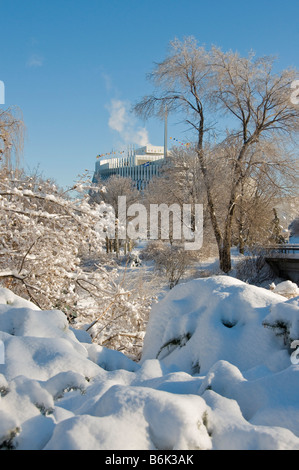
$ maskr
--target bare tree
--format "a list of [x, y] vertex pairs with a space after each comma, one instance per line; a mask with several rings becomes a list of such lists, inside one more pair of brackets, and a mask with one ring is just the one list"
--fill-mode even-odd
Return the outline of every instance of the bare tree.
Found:
[[[185, 118], [186, 123], [194, 130], [196, 137], [196, 144], [195, 148], [204, 185], [209, 213], [218, 248], [221, 269], [225, 272], [229, 272], [231, 268], [231, 259], [230, 250], [232, 242], [232, 230], [236, 208], [236, 203], [240, 194], [242, 181], [252, 175], [253, 170], [267, 172], [272, 163], [264, 159], [260, 160], [263, 145], [272, 140], [276, 136], [289, 138], [299, 131], [299, 109], [290, 102], [291, 84], [295, 78], [295, 70], [285, 70], [278, 74], [273, 71], [274, 62], [273, 58], [256, 58], [251, 52], [246, 59], [231, 51], [226, 53], [215, 47], [208, 51], [203, 47], [198, 47], [194, 38], [188, 38], [182, 41], [176, 40], [172, 42], [170, 52], [164, 61], [157, 64], [150, 76], [156, 88], [152, 95], [144, 97], [135, 107], [135, 111], [144, 117], [152, 115], [163, 115], [166, 105], [169, 112], [180, 112]], [[217, 202], [214, 195], [213, 180], [214, 169], [210, 164], [212, 154], [217, 157], [224, 156], [226, 163], [226, 174], [221, 176], [227, 180], [228, 198], [220, 218], [217, 214]], [[217, 136], [218, 142], [212, 147], [210, 143], [211, 131]], [[221, 118], [217, 128], [215, 122], [217, 118]]]
[[[117, 256], [119, 255], [120, 245], [117, 222], [119, 217], [118, 204], [118, 198], [121, 196], [126, 196], [126, 200], [127, 204], [132, 204], [138, 201], [140, 197], [138, 190], [134, 187], [131, 179], [116, 175], [112, 175], [107, 181], [103, 182], [99, 180], [97, 183], [101, 189], [90, 196], [92, 200], [99, 203], [102, 201], [106, 204], [112, 206], [114, 210], [116, 220], [115, 235], [115, 239], [113, 240], [107, 237], [106, 242], [106, 246], [107, 252], [114, 250]], [[124, 243], [124, 247], [125, 253], [128, 249], [130, 250], [131, 243], [129, 239], [126, 239]]]
[[[17, 167], [19, 166], [19, 159], [23, 148], [24, 130], [24, 123], [20, 111], [16, 108], [9, 108], [5, 110], [0, 110], [0, 163], [10, 171], [14, 165]], [[13, 156], [15, 161], [13, 163]]]
[[128, 275], [128, 269], [121, 270], [114, 260], [102, 253], [104, 227], [114, 224], [114, 217], [105, 216], [95, 204], [90, 204], [88, 191], [80, 192], [75, 199], [75, 192], [70, 198], [50, 181], [43, 181], [40, 177], [28, 176], [20, 171], [0, 170], [0, 286], [8, 288], [16, 294], [29, 300], [42, 309], [49, 310], [54, 308], [63, 311], [72, 325], [89, 331], [94, 342], [113, 348], [123, 350], [134, 357], [140, 354], [145, 325], [147, 321], [150, 306], [155, 297], [152, 283], [148, 285], [137, 275]]
[[158, 273], [166, 278], [170, 289], [176, 286], [196, 259], [196, 254], [192, 251], [186, 251], [181, 243], [176, 243], [170, 244], [160, 240], [156, 241], [151, 241], [143, 251], [142, 256], [146, 259], [155, 261], [155, 269]]
[[[196, 153], [193, 148], [188, 146], [187, 148], [175, 147], [171, 148], [171, 157], [162, 167], [159, 177], [152, 179], [144, 192], [144, 204], [166, 204], [170, 207], [175, 204], [181, 208], [181, 214], [180, 218], [181, 226], [185, 223], [183, 215], [184, 211], [183, 208], [184, 204], [189, 204], [191, 208], [190, 219], [190, 224], [191, 230], [195, 230], [196, 223], [195, 204], [202, 204], [205, 208], [207, 205], [206, 196], [204, 190], [202, 192], [203, 182]], [[203, 246], [200, 253], [207, 255], [212, 245], [216, 245], [212, 234], [210, 221], [206, 211], [204, 209], [203, 225], [205, 236], [203, 239]], [[170, 219], [170, 224], [168, 232], [168, 242], [173, 243], [172, 232], [172, 226], [173, 220]], [[180, 242], [185, 242], [183, 236], [181, 236]], [[159, 238], [163, 239], [161, 231]]]

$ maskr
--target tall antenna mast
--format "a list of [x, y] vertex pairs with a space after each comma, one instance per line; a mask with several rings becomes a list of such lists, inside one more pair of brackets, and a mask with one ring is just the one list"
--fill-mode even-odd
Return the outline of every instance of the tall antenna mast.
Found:
[[164, 123], [164, 159], [166, 159], [167, 155], [167, 119], [168, 113], [167, 108], [167, 104], [165, 104], [165, 108]]

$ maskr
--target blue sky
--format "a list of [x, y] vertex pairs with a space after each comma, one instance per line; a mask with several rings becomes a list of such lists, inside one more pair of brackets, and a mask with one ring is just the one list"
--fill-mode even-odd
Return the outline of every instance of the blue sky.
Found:
[[[126, 149], [128, 144], [140, 145], [147, 140], [154, 145], [163, 145], [163, 123], [154, 118], [144, 123], [128, 112], [129, 107], [152, 89], [146, 77], [155, 63], [164, 59], [170, 41], [176, 37], [182, 39], [186, 36], [194, 36], [200, 44], [220, 46], [223, 50], [234, 49], [245, 55], [252, 49], [260, 56], [278, 55], [278, 68], [298, 67], [299, 23], [299, 0], [252, 0], [248, 2], [233, 0], [87, 0], [0, 0], [0, 78], [5, 84], [5, 106], [15, 105], [21, 108], [27, 129], [24, 152], [23, 166], [29, 171], [37, 170], [46, 178], [53, 178], [62, 186], [72, 185], [78, 174], [87, 169], [93, 172], [97, 155], [116, 149]], [[168, 135], [182, 140], [182, 129], [175, 119], [169, 117]]]

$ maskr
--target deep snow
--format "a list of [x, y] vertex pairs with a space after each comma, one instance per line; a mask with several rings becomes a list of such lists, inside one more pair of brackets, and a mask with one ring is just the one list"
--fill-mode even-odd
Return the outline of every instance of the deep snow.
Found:
[[92, 343], [86, 332], [70, 328], [64, 314], [59, 311], [43, 311], [4, 288], [0, 290], [0, 448], [62, 450], [82, 449], [129, 450], [242, 449], [294, 449], [299, 450], [299, 367], [290, 344], [299, 337], [299, 297], [288, 299], [268, 290], [246, 284], [228, 276], [217, 276], [192, 281], [177, 286], [161, 301], [153, 307], [145, 337], [144, 349], [141, 362], [137, 364], [119, 352], [106, 349]]

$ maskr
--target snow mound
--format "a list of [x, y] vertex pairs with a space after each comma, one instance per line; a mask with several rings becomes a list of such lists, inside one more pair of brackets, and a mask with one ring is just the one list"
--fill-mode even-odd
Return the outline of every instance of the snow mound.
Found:
[[160, 360], [168, 366], [174, 366], [191, 374], [198, 373], [205, 374], [213, 364], [220, 360], [225, 360], [243, 370], [247, 370], [263, 364], [271, 368], [276, 367], [275, 358], [278, 354], [278, 368], [281, 360], [281, 341], [268, 329], [264, 327], [263, 322], [272, 307], [282, 304], [287, 299], [265, 289], [253, 286], [228, 276], [216, 276], [208, 278], [195, 280], [178, 286], [174, 289], [159, 303], [153, 307], [144, 341], [143, 359], [156, 358]]
[[289, 298], [299, 296], [299, 288], [296, 283], [293, 282], [289, 280], [281, 282], [280, 283], [276, 285], [273, 282], [270, 287], [273, 292], [286, 297]]
[[290, 341], [299, 340], [299, 299], [287, 299], [269, 291], [251, 286], [225, 276], [198, 280], [176, 287], [153, 310], [147, 331], [143, 358], [139, 365], [117, 351], [109, 350], [92, 343], [87, 332], [71, 329], [61, 311], [42, 311], [5, 289], [0, 289], [0, 344], [4, 353], [0, 358], [0, 449], [35, 450], [224, 450], [299, 450], [299, 365], [290, 361]]

